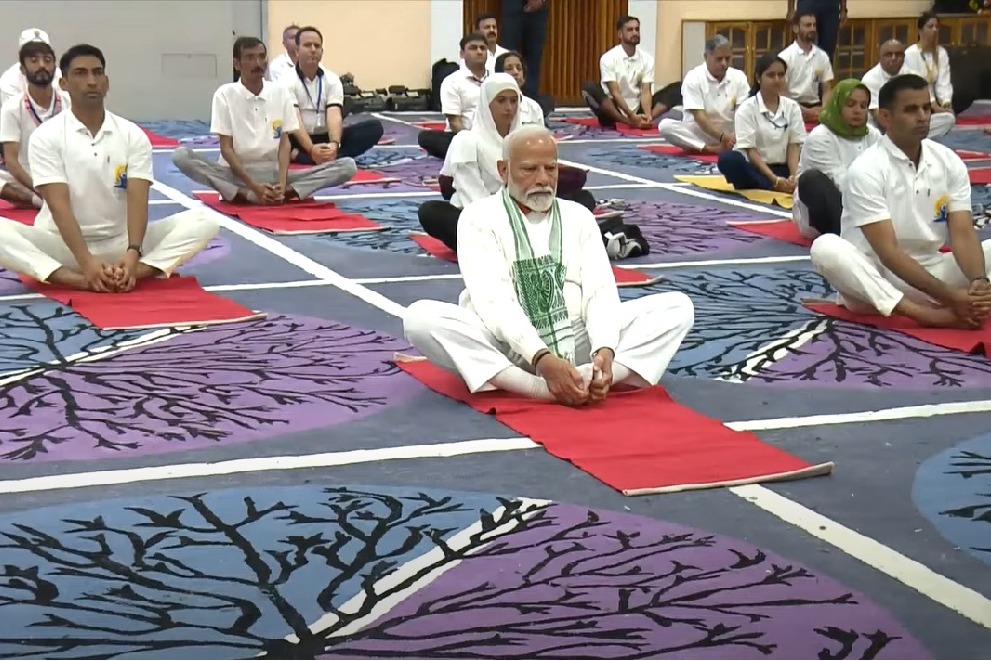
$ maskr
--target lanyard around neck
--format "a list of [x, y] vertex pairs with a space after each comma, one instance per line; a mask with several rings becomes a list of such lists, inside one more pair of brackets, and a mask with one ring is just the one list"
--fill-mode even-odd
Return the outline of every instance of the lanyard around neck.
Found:
[[[37, 126], [40, 126], [44, 121], [35, 109], [31, 99], [29, 93], [25, 91], [23, 103], [25, 107], [34, 120]], [[59, 93], [53, 89], [53, 103], [50, 108], [51, 112], [48, 116], [48, 119], [60, 113], [61, 111], [61, 99]]]
[[322, 100], [323, 84], [323, 76], [320, 75], [318, 70], [317, 79], [317, 85], [318, 91], [316, 103], [314, 103], [312, 95], [310, 93], [307, 82], [303, 76], [301, 75], [304, 90], [308, 98], [313, 106], [315, 111], [319, 113], [321, 109], [320, 104]]

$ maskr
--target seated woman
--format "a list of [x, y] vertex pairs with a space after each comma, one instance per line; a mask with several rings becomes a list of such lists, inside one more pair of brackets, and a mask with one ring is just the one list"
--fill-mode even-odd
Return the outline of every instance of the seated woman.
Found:
[[[502, 72], [510, 75], [522, 90], [524, 86], [526, 70], [525, 65], [520, 54], [514, 51], [507, 51], [496, 58], [494, 72]], [[541, 104], [526, 96], [521, 98], [519, 111], [522, 125], [533, 124], [539, 124], [546, 125], [546, 116], [551, 110], [545, 110]]]
[[793, 207], [793, 219], [803, 236], [813, 239], [822, 234], [839, 234], [842, 209], [842, 187], [848, 168], [862, 152], [880, 140], [880, 132], [868, 123], [871, 95], [866, 85], [857, 79], [846, 79], [836, 85], [820, 114], [820, 123], [809, 135], [802, 148], [799, 164], [798, 185]]
[[756, 62], [755, 82], [750, 95], [737, 109], [734, 120], [737, 140], [734, 149], [720, 153], [717, 163], [718, 169], [735, 189], [756, 189], [773, 190], [790, 194], [795, 191], [801, 146], [807, 136], [800, 105], [784, 95], [787, 64], [774, 53], [766, 53]]
[[[507, 73], [496, 73], [488, 76], [481, 86], [480, 101], [471, 128], [455, 135], [441, 171], [440, 184], [444, 201], [427, 201], [418, 208], [418, 218], [424, 232], [441, 241], [452, 250], [457, 250], [457, 222], [462, 209], [472, 202], [492, 195], [499, 191], [503, 184], [496, 165], [502, 158], [503, 141], [508, 134], [521, 126], [520, 101], [522, 95], [516, 81]], [[559, 178], [557, 197], [574, 200], [593, 211], [596, 201], [590, 193], [582, 189], [567, 189]]]
[[968, 109], [973, 103], [973, 99], [965, 99], [954, 94], [949, 56], [945, 48], [939, 44], [939, 19], [933, 12], [927, 11], [922, 13], [917, 22], [919, 38], [918, 42], [905, 49], [905, 70], [923, 77], [929, 82], [933, 114], [947, 114], [956, 115]]

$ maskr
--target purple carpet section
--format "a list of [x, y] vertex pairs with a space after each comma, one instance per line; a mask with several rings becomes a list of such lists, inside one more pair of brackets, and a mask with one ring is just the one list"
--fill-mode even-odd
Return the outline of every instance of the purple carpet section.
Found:
[[122, 352], [104, 360], [72, 363], [6, 386], [0, 406], [0, 461], [97, 460], [180, 451], [261, 440], [284, 434], [328, 427], [364, 418], [421, 392], [423, 387], [390, 364], [395, 351], [408, 351], [408, 344], [378, 332], [349, 327], [335, 322], [302, 317], [280, 316], [254, 322], [180, 334], [168, 340]]
[[650, 246], [651, 254], [644, 259], [656, 262], [658, 257], [723, 253], [759, 242], [763, 237], [733, 229], [726, 224], [732, 222], [759, 220], [754, 213], [741, 212], [665, 201], [630, 201], [622, 219], [624, 223], [638, 226]]

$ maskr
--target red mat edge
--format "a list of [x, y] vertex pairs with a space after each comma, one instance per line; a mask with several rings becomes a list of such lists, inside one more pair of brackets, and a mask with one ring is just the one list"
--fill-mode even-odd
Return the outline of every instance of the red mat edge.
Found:
[[207, 321], [185, 322], [178, 324], [123, 325], [112, 325], [100, 327], [101, 330], [147, 330], [173, 328], [199, 328], [237, 323], [243, 323], [249, 321], [264, 319], [268, 317], [268, 313], [264, 312], [253, 312], [252, 314], [239, 317], [234, 317], [223, 319], [216, 319]]

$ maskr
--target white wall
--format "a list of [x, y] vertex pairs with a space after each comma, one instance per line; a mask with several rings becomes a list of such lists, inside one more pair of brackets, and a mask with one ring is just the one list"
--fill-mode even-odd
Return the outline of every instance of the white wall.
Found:
[[136, 121], [208, 119], [212, 94], [220, 84], [231, 81], [232, 58], [231, 51], [234, 34], [262, 37], [262, 0], [0, 0], [0, 69], [16, 62], [18, 34], [25, 28], [41, 28], [48, 32], [57, 55], [74, 44], [85, 42], [101, 48], [106, 56], [111, 88], [107, 104], [116, 113]]

